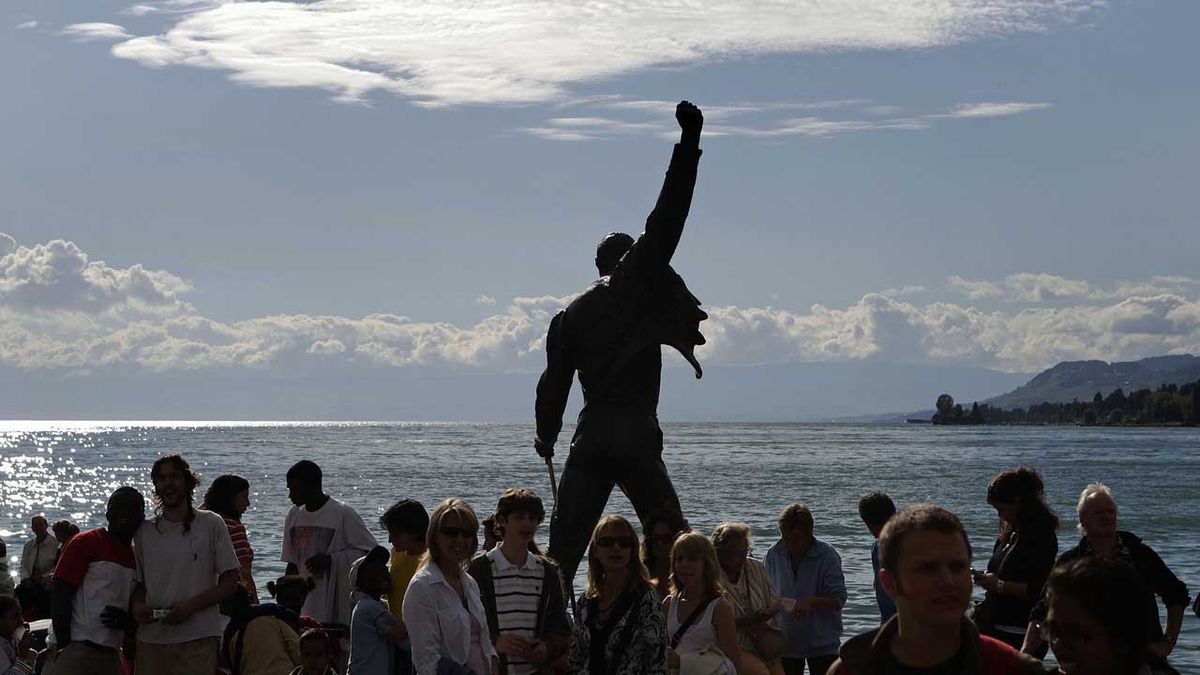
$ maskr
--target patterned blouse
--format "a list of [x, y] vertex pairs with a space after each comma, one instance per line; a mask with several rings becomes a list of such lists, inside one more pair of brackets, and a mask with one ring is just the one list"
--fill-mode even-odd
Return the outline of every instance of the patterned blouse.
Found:
[[[628, 608], [620, 616], [609, 617], [607, 624], [601, 624], [598, 615], [598, 599], [581, 595], [579, 601], [579, 616], [574, 628], [567, 669], [568, 675], [666, 675], [666, 641], [664, 617], [653, 589], [630, 589], [631, 598], [624, 601], [618, 601], [617, 605], [627, 604]], [[592, 654], [593, 639], [603, 639], [603, 650], [597, 644], [597, 654]], [[601, 670], [605, 672], [593, 672], [593, 668]]]

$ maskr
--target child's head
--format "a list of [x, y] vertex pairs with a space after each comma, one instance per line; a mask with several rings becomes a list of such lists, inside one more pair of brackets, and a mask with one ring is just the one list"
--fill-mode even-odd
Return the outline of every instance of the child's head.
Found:
[[380, 525], [388, 532], [388, 540], [395, 550], [415, 554], [424, 551], [430, 515], [418, 500], [404, 499], [391, 506], [380, 518]]
[[275, 600], [279, 606], [299, 614], [309, 593], [315, 586], [315, 582], [312, 578], [299, 575], [285, 575], [272, 582], [268, 582], [267, 587], [268, 591]]
[[23, 622], [22, 611], [19, 601], [14, 597], [7, 595], [0, 595], [0, 636], [8, 637], [12, 635]]
[[329, 636], [325, 631], [318, 629], [308, 629], [299, 637], [299, 648], [302, 666], [304, 675], [326, 675], [330, 667], [333, 649]]
[[545, 515], [544, 506], [539, 496], [531, 490], [524, 488], [508, 488], [502, 494], [498, 502], [494, 518], [496, 528], [502, 533], [501, 538], [505, 540], [514, 539], [523, 546], [532, 541], [538, 527], [543, 522]]
[[355, 589], [377, 599], [390, 591], [391, 581], [387, 565], [390, 555], [386, 549], [380, 546], [376, 546], [359, 562], [355, 579]]

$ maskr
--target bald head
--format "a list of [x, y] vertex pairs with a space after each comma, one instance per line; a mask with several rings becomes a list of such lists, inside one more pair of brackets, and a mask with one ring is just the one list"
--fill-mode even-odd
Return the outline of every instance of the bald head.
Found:
[[614, 270], [617, 264], [634, 243], [634, 238], [625, 233], [614, 232], [605, 236], [597, 247], [595, 263], [600, 274], [604, 276], [610, 275]]

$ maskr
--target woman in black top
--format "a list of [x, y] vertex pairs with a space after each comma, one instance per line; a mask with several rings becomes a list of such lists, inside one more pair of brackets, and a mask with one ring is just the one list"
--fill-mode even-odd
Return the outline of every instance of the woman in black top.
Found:
[[1001, 526], [986, 573], [975, 573], [975, 583], [986, 591], [985, 601], [977, 608], [975, 619], [981, 633], [1003, 641], [1019, 649], [1023, 642], [1030, 612], [1040, 597], [1042, 589], [1054, 565], [1058, 550], [1057, 535], [1058, 519], [1045, 502], [1043, 479], [1034, 468], [1019, 467], [1000, 474], [990, 482], [987, 493], [988, 503], [995, 509], [1001, 520]]
[[588, 552], [587, 590], [579, 597], [579, 612], [573, 632], [567, 668], [568, 675], [666, 675], [666, 640], [664, 618], [657, 598], [639, 554], [637, 537], [632, 525], [622, 516], [610, 515], [600, 520], [593, 532]]

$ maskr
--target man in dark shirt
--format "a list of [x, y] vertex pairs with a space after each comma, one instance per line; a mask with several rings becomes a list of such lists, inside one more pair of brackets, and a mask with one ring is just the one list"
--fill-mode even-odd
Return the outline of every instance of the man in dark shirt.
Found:
[[971, 598], [972, 582], [970, 571], [971, 551], [963, 524], [954, 514], [932, 505], [917, 505], [903, 510], [887, 522], [880, 535], [882, 566], [880, 580], [897, 607], [897, 613], [880, 627], [850, 639], [841, 646], [838, 659], [827, 672], [832, 675], [1045, 675], [1040, 663], [999, 641], [980, 634], [965, 614]]
[[706, 316], [669, 264], [681, 237], [695, 185], [703, 116], [697, 107], [684, 100], [676, 108], [676, 118], [682, 131], [657, 202], [638, 241], [623, 233], [609, 234], [599, 245], [595, 261], [601, 278], [551, 321], [546, 342], [548, 364], [537, 385], [535, 450], [545, 459], [552, 459], [574, 375], [578, 371], [585, 402], [577, 423], [550, 530], [550, 556], [560, 563], [568, 587], [615, 484], [621, 487], [642, 519], [656, 509], [680, 514], [679, 500], [662, 461], [662, 433], [656, 416], [662, 366], [661, 345], [666, 343], [680, 350], [701, 376], [691, 349], [704, 342], [697, 326]]

